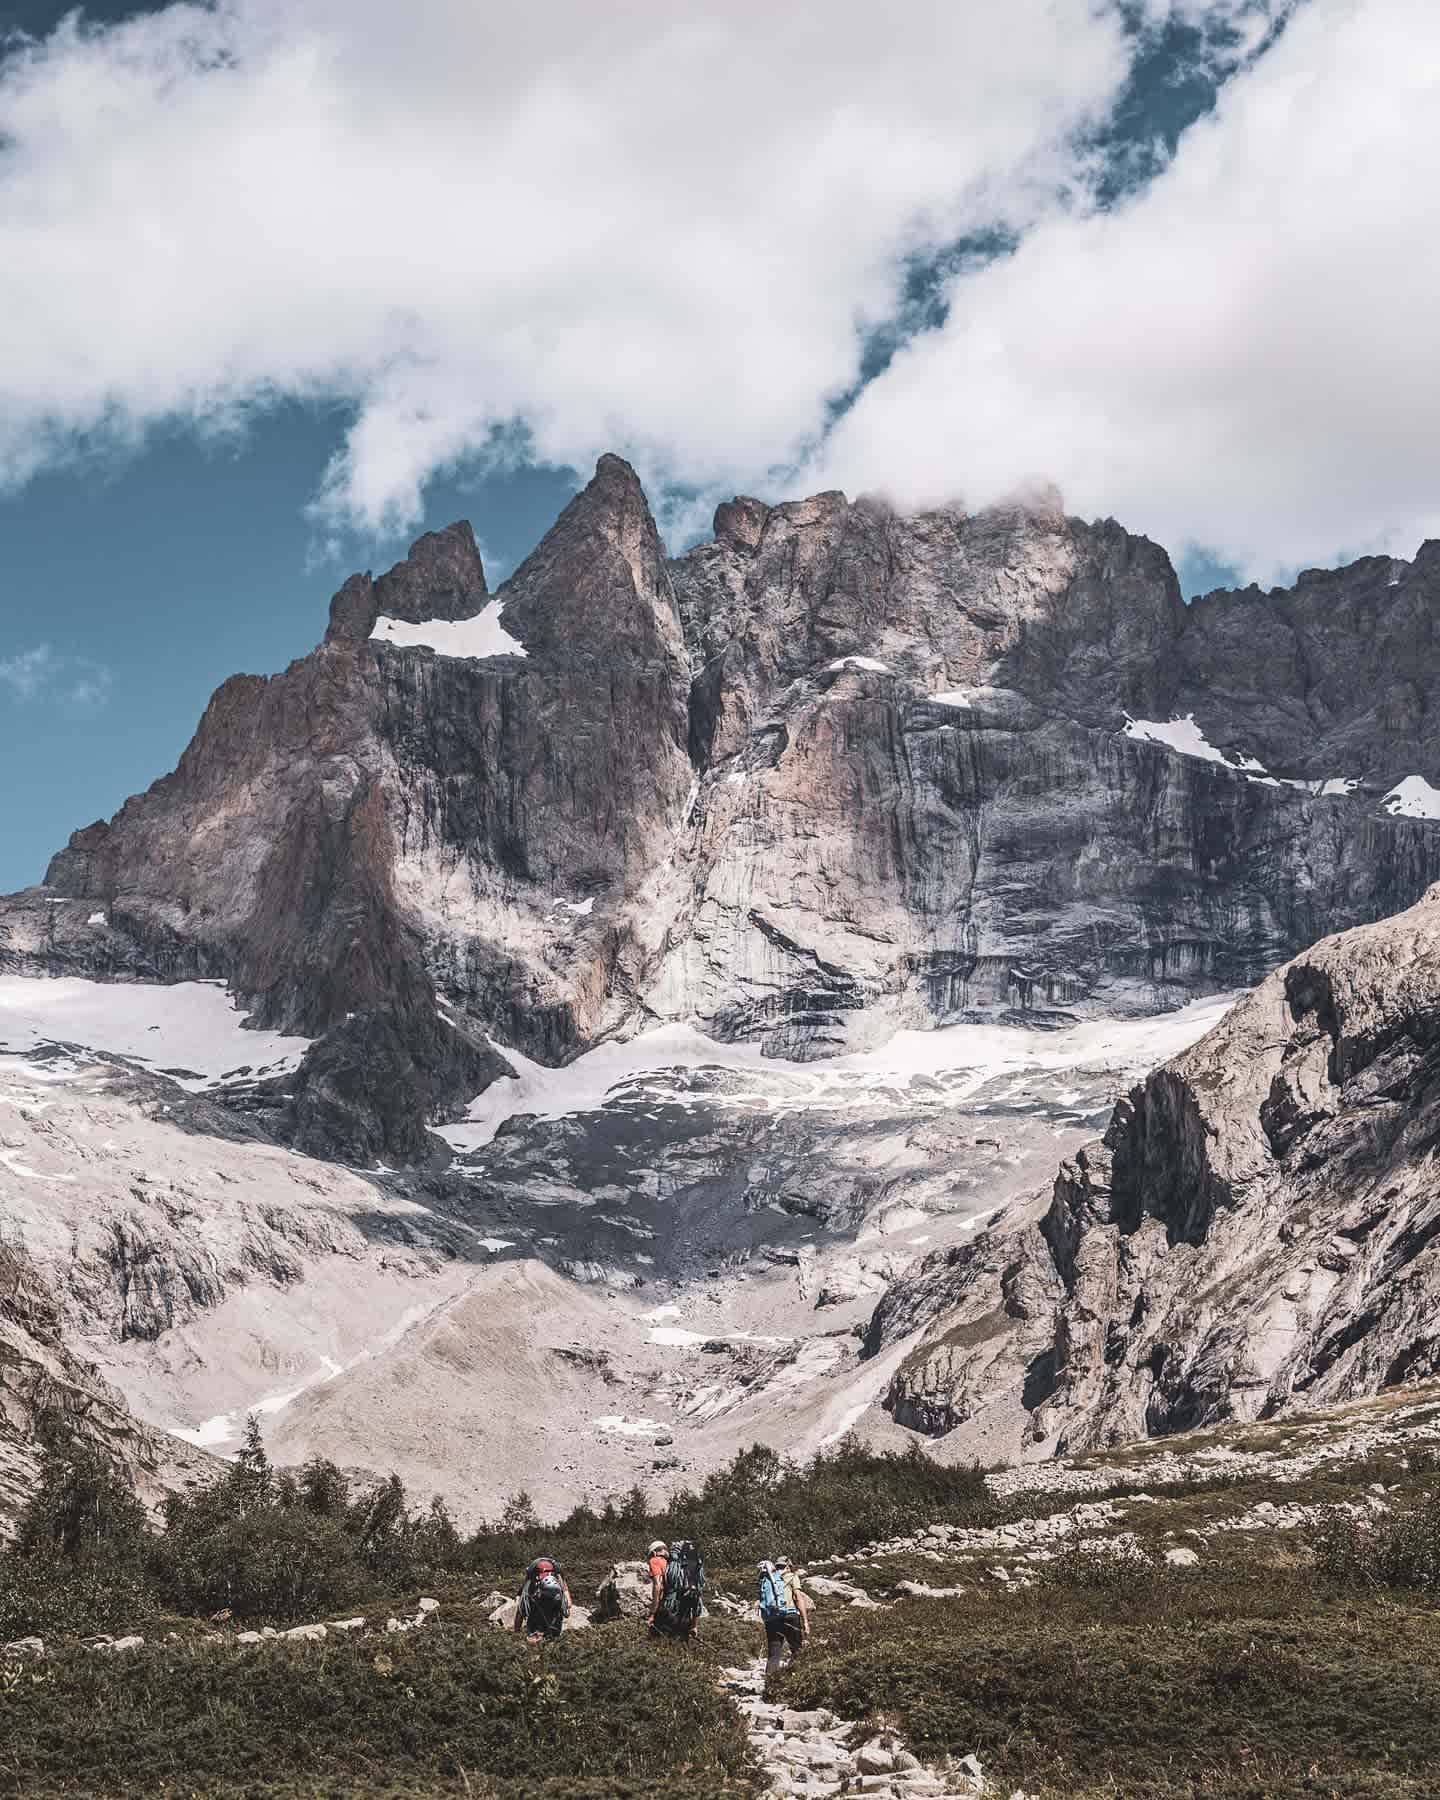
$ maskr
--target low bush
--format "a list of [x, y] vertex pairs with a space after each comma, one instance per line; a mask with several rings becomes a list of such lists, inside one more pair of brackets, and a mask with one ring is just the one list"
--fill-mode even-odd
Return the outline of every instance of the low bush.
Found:
[[[988, 1523], [1000, 1515], [986, 1492], [984, 1471], [977, 1466], [944, 1466], [912, 1448], [902, 1453], [876, 1453], [847, 1438], [801, 1465], [760, 1444], [738, 1453], [730, 1464], [708, 1476], [698, 1490], [681, 1490], [662, 1506], [652, 1507], [641, 1489], [599, 1511], [583, 1506], [543, 1532], [547, 1544], [559, 1555], [593, 1558], [598, 1545], [632, 1557], [648, 1538], [699, 1538], [712, 1567], [742, 1568], [781, 1551], [802, 1560], [845, 1553], [865, 1544], [905, 1534], [938, 1519], [967, 1524]], [[523, 1566], [536, 1532], [517, 1533], [503, 1521], [475, 1533], [466, 1552], [470, 1567], [495, 1571]]]
[[1440, 1594], [1440, 1495], [1432, 1494], [1416, 1505], [1389, 1516], [1369, 1517], [1338, 1508], [1326, 1514], [1312, 1536], [1311, 1547], [1316, 1569], [1330, 1581], [1346, 1586], [1407, 1589]]
[[1440, 1618], [1430, 1612], [1398, 1614], [1386, 1601], [1325, 1603], [1306, 1576], [1239, 1561], [1207, 1568], [1203, 1581], [1141, 1571], [1125, 1584], [1054, 1583], [1004, 1595], [903, 1603], [887, 1613], [820, 1613], [811, 1652], [781, 1678], [781, 1697], [795, 1706], [827, 1705], [849, 1718], [895, 1721], [923, 1757], [977, 1753], [1001, 1793], [1120, 1795], [1133, 1800], [1280, 1800], [1293, 1795], [1340, 1800], [1419, 1800], [1440, 1790], [1440, 1752], [1431, 1723], [1440, 1700]]
[[651, 1645], [637, 1628], [569, 1638], [542, 1651], [505, 1634], [433, 1625], [427, 1632], [383, 1642], [331, 1639], [316, 1645], [158, 1647], [128, 1659], [73, 1654], [0, 1690], [0, 1793], [35, 1800], [88, 1796], [440, 1794], [567, 1797], [675, 1796], [690, 1800], [754, 1794], [746, 1733], [703, 1662]]
[[156, 1612], [155, 1596], [137, 1570], [108, 1568], [93, 1562], [71, 1565], [46, 1557], [22, 1557], [11, 1554], [0, 1557], [0, 1643], [24, 1636], [80, 1636], [103, 1632], [114, 1634], [140, 1626]]

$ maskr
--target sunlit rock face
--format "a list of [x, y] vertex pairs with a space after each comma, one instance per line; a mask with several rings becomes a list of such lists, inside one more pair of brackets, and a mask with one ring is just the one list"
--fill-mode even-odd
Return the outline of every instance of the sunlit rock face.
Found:
[[218, 690], [177, 770], [56, 855], [45, 886], [2, 904], [0, 966], [17, 971], [224, 981], [257, 1025], [311, 1040], [300, 1067], [227, 1096], [248, 1130], [355, 1162], [418, 1163], [440, 1152], [433, 1132], [525, 1057], [555, 1067], [609, 1036], [670, 1022], [793, 1060], [823, 1059], [955, 1020], [1138, 1015], [1253, 982], [1324, 931], [1394, 912], [1440, 873], [1440, 771], [1428, 761], [1439, 658], [1432, 638], [1440, 548], [1302, 577], [1294, 590], [1215, 595], [1186, 608], [1164, 552], [1113, 523], [1069, 519], [1051, 496], [975, 515], [948, 509], [911, 518], [833, 493], [776, 506], [742, 497], [718, 509], [713, 539], [668, 560], [634, 471], [608, 456], [529, 559], [492, 595], [467, 524], [426, 535], [393, 571], [344, 583], [320, 648], [272, 678], [237, 676]]
[[1440, 1369], [1440, 1288], [1434, 1267], [1440, 1215], [1432, 1172], [1440, 1105], [1440, 888], [1402, 915], [1325, 939], [1268, 977], [1205, 1038], [1157, 1070], [1120, 1102], [1105, 1136], [1062, 1164], [1048, 1209], [1023, 1206], [977, 1238], [915, 1265], [886, 1293], [867, 1330], [870, 1353], [904, 1351], [885, 1400], [897, 1421], [929, 1436], [1016, 1456], [1087, 1448], [1222, 1420], [1266, 1417], [1294, 1401], [1320, 1405], [1363, 1396]]

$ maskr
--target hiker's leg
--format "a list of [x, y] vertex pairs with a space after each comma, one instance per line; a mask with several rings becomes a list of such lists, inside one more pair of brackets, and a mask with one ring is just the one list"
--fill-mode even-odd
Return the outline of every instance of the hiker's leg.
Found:
[[765, 1671], [767, 1680], [777, 1673], [780, 1666], [785, 1644], [784, 1633], [778, 1630], [767, 1631], [767, 1658]]

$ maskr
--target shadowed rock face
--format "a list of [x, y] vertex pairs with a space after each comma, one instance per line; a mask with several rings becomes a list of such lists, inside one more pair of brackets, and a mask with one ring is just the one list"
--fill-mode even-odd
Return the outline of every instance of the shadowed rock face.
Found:
[[1440, 1197], [1433, 1177], [1440, 1117], [1440, 887], [1403, 915], [1326, 939], [1266, 979], [1214, 1032], [1151, 1076], [1120, 1103], [1105, 1138], [1062, 1166], [1047, 1214], [1033, 1223], [1004, 1221], [979, 1241], [915, 1266], [876, 1308], [866, 1342], [872, 1352], [919, 1334], [886, 1399], [896, 1419], [924, 1432], [1032, 1453], [1093, 1447], [1224, 1419], [1265, 1417], [1293, 1399], [1325, 1405], [1440, 1370]]
[[121, 1394], [90, 1365], [73, 1355], [62, 1339], [62, 1311], [27, 1254], [8, 1245], [0, 1247], [0, 1528], [10, 1523], [33, 1488], [46, 1450], [57, 1444], [83, 1447], [125, 1474], [148, 1504], [156, 1506], [166, 1490], [209, 1473], [215, 1466], [209, 1457], [141, 1423], [129, 1410]]
[[[492, 1039], [552, 1065], [608, 1033], [671, 1020], [802, 1060], [867, 1045], [895, 1030], [967, 1017], [1156, 1010], [1206, 990], [1249, 984], [1322, 932], [1394, 912], [1440, 874], [1436, 823], [1390, 816], [1380, 801], [1404, 777], [1440, 774], [1427, 760], [1440, 666], [1430, 627], [1440, 589], [1440, 546], [1426, 545], [1413, 564], [1375, 558], [1271, 594], [1216, 595], [1185, 608], [1165, 553], [1110, 521], [1084, 525], [1048, 501], [971, 516], [948, 510], [908, 519], [834, 493], [773, 507], [742, 497], [718, 509], [713, 540], [667, 562], [639, 481], [622, 460], [607, 456], [535, 552], [492, 597], [468, 524], [429, 534], [388, 574], [353, 576], [335, 597], [324, 643], [279, 676], [234, 678], [217, 692], [177, 770], [56, 855], [43, 889], [0, 907], [0, 968], [152, 978], [221, 977], [258, 1022], [317, 1040], [300, 1073], [232, 1096], [258, 1129], [351, 1161], [418, 1161], [435, 1149], [428, 1132], [509, 1068]], [[1125, 717], [1163, 722], [1189, 712], [1224, 762], [1124, 734]], [[497, 618], [515, 651], [468, 655], [454, 628]], [[373, 637], [380, 618], [436, 631], [436, 648]], [[1344, 780], [1352, 792], [1319, 794], [1293, 784]]]

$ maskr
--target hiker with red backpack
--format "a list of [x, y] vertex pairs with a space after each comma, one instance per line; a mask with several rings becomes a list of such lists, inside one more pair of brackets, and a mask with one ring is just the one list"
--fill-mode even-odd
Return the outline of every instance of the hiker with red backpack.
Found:
[[554, 1559], [543, 1556], [530, 1563], [518, 1596], [514, 1630], [532, 1640], [558, 1639], [571, 1612], [571, 1596], [564, 1574]]
[[655, 1540], [649, 1546], [647, 1553], [647, 1567], [651, 1582], [651, 1608], [648, 1622], [653, 1630], [660, 1607], [669, 1557], [668, 1545], [662, 1540]]
[[691, 1540], [680, 1540], [667, 1547], [658, 1540], [650, 1546], [649, 1568], [652, 1581], [652, 1609], [649, 1624], [651, 1634], [685, 1642], [698, 1633], [698, 1622], [703, 1610], [704, 1564], [698, 1544]]

